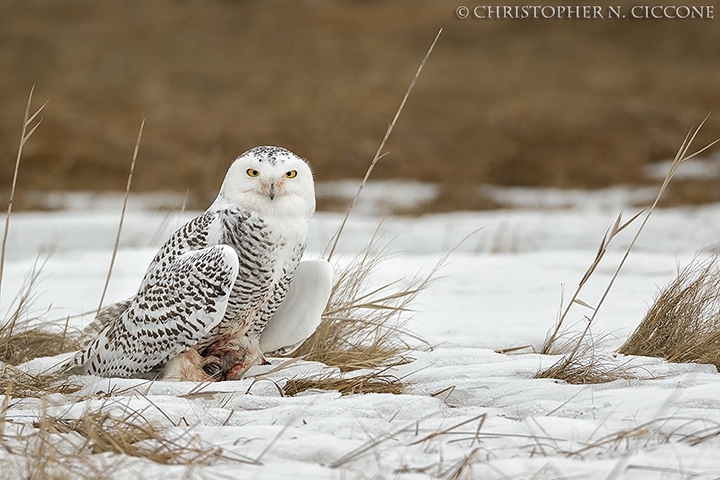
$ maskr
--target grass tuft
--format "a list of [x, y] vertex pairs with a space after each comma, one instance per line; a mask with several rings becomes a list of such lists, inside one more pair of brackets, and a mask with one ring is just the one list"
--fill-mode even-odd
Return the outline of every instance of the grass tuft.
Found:
[[310, 361], [316, 361], [343, 371], [393, 366], [409, 362], [407, 355], [414, 344], [425, 342], [407, 329], [404, 314], [410, 311], [410, 306], [420, 292], [427, 287], [443, 260], [425, 277], [417, 277], [402, 286], [399, 280], [373, 289], [368, 288], [369, 277], [386, 256], [383, 251], [378, 251], [371, 243], [364, 252], [357, 257], [337, 275], [328, 304], [317, 329], [292, 355]]
[[[595, 349], [591, 329], [602, 306], [639, 237], [677, 170], [681, 165], [715, 145], [720, 139], [714, 141], [694, 153], [690, 153], [690, 147], [710, 114], [696, 127], [691, 128], [677, 152], [653, 202], [624, 223], [620, 214], [602, 239], [597, 254], [579, 283], [569, 302], [559, 317], [554, 328], [549, 332], [543, 345], [541, 352], [546, 354], [561, 351], [565, 354], [555, 365], [536, 374], [536, 378], [555, 378], [570, 382], [580, 379], [585, 383], [594, 380], [605, 382], [620, 378], [609, 373], [630, 373], [625, 369], [618, 370], [614, 367], [607, 371], [603, 370], [601, 361], [596, 359], [594, 353]], [[603, 259], [609, 244], [615, 237], [643, 214], [643, 218], [612, 276], [597, 303], [593, 305], [581, 300], [579, 296], [587, 282]], [[576, 304], [591, 311], [586, 318], [586, 324], [582, 332], [574, 336], [570, 335], [564, 327], [569, 311]], [[565, 345], [559, 345], [562, 338]]]
[[634, 379], [638, 377], [632, 369], [622, 364], [618, 364], [611, 356], [596, 353], [592, 344], [583, 345], [574, 356], [564, 357], [561, 361], [557, 362], [550, 367], [537, 373], [534, 378], [545, 378], [558, 379], [570, 384], [590, 384], [607, 383], [621, 379]]
[[16, 365], [29, 361], [35, 358], [52, 356], [77, 350], [79, 346], [79, 333], [74, 329], [68, 328], [67, 323], [58, 321], [50, 322], [44, 321], [40, 327], [36, 325], [41, 322], [38, 317], [31, 315], [31, 309], [35, 296], [35, 292], [44, 263], [39, 265], [36, 263], [27, 275], [23, 286], [14, 300], [8, 317], [0, 326], [0, 362], [5, 364]]
[[145, 458], [159, 464], [170, 465], [209, 464], [223, 454], [220, 448], [197, 445], [191, 440], [171, 439], [163, 430], [142, 419], [141, 415], [131, 412], [124, 416], [118, 417], [104, 411], [86, 413], [78, 420], [46, 416], [33, 424], [34, 428], [62, 436], [77, 434], [85, 440], [82, 444], [77, 446], [80, 451], [87, 450], [92, 454], [110, 453]]
[[71, 383], [66, 380], [59, 380], [55, 375], [36, 375], [25, 372], [11, 365], [6, 364], [0, 371], [0, 394], [4, 394], [8, 398], [39, 398], [45, 395], [58, 393], [65, 395], [74, 393], [80, 390], [81, 386]]
[[696, 260], [679, 272], [677, 277], [661, 291], [639, 325], [617, 352], [622, 354], [665, 358], [669, 362], [713, 364], [720, 370], [720, 258], [716, 255], [705, 261]]
[[311, 389], [324, 390], [335, 390], [344, 395], [374, 393], [388, 393], [398, 395], [404, 393], [406, 387], [402, 381], [393, 375], [385, 374], [381, 372], [372, 372], [367, 374], [350, 377], [338, 377], [322, 376], [307, 378], [296, 378], [288, 380], [283, 387], [283, 391], [284, 395], [293, 396]]
[[112, 414], [107, 410], [104, 403], [97, 411], [86, 411], [77, 420], [47, 415], [44, 399], [39, 417], [33, 423], [17, 422], [8, 422], [6, 431], [0, 431], [0, 446], [4, 449], [3, 473], [10, 478], [9, 474], [29, 480], [62, 479], [96, 479], [107, 478], [108, 472], [117, 469], [131, 457], [146, 459], [161, 465], [209, 465], [220, 457], [247, 463], [245, 459], [224, 457], [222, 449], [202, 444], [197, 438], [184, 432], [176, 436], [170, 430], [152, 425], [142, 417], [141, 413], [122, 407], [123, 411], [118, 417], [115, 407]]
[[57, 322], [45, 322], [40, 326], [34, 326], [40, 319], [29, 314], [35, 295], [35, 290], [44, 264], [36, 264], [26, 277], [24, 285], [14, 300], [10, 315], [0, 326], [0, 393], [5, 394], [7, 398], [38, 398], [44, 395], [53, 393], [70, 394], [80, 390], [80, 386], [61, 380], [52, 375], [35, 375], [22, 371], [14, 366], [41, 357], [49, 357], [74, 351], [79, 348], [79, 332], [68, 328], [67, 323], [61, 325]]

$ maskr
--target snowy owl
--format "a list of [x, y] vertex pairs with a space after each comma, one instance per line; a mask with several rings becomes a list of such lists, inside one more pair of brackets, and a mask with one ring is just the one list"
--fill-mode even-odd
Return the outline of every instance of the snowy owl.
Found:
[[[217, 198], [207, 210], [176, 231], [157, 253], [147, 270], [136, 295], [102, 310], [87, 330], [93, 333], [81, 350], [64, 366], [69, 373], [127, 377], [155, 373], [166, 379], [199, 381], [239, 379], [254, 364], [263, 359], [262, 352], [291, 348], [309, 336], [317, 325], [330, 293], [332, 270], [325, 260], [300, 261], [306, 245], [309, 221], [315, 209], [313, 174], [306, 162], [288, 150], [278, 147], [256, 147], [240, 155], [228, 170]], [[270, 321], [267, 339], [260, 338]]]

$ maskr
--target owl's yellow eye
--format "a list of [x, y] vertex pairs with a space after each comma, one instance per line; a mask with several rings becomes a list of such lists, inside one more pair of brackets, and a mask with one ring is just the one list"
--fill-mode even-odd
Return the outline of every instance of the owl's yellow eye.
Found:
[[251, 168], [246, 171], [247, 175], [251, 177], [255, 177], [259, 176], [259, 171], [256, 170]]
[[285, 175], [287, 178], [293, 178], [297, 176], [297, 172], [296, 170], [293, 170], [286, 172]]

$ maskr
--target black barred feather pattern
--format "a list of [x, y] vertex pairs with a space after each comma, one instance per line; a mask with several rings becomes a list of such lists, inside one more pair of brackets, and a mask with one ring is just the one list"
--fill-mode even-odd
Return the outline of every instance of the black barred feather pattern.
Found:
[[176, 231], [160, 249], [152, 261], [135, 296], [104, 308], [86, 330], [88, 338], [84, 347], [64, 368], [74, 373], [128, 377], [162, 369], [169, 360], [192, 349], [203, 356], [211, 345], [213, 352], [234, 349], [254, 350], [227, 356], [232, 360], [244, 357], [257, 358], [259, 335], [284, 299], [306, 244], [308, 223], [315, 206], [312, 175], [306, 163], [287, 150], [277, 147], [257, 147], [240, 156], [229, 169], [218, 197], [211, 207]]
[[[279, 265], [275, 258], [283, 244], [274, 242], [275, 238], [267, 233], [267, 224], [257, 216], [232, 210], [219, 211], [218, 218], [222, 233], [221, 243], [233, 246], [238, 256], [239, 269], [231, 298], [223, 319], [211, 335], [200, 342], [197, 347], [200, 352], [218, 337], [244, 335], [262, 329], [284, 298], [305, 247], [304, 242], [295, 246], [296, 255], [292, 255]], [[259, 333], [254, 334], [259, 338]]]
[[82, 344], [83, 348], [87, 347], [90, 342], [95, 339], [109, 323], [124, 312], [130, 305], [135, 297], [131, 297], [131, 298], [109, 305], [101, 309], [97, 314], [95, 318], [82, 332]]
[[218, 245], [180, 255], [154, 276], [155, 281], [144, 284], [125, 311], [106, 326], [75, 358], [76, 373], [88, 373], [103, 376], [116, 376], [127, 377], [137, 373], [144, 373], [166, 362], [172, 357], [189, 349], [217, 325], [219, 318], [218, 313], [226, 309], [238, 271], [237, 257], [232, 248], [225, 245]]

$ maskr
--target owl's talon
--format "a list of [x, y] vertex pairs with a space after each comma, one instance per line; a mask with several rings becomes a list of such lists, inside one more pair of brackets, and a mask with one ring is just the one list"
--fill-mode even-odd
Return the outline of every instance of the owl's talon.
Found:
[[203, 371], [209, 375], [213, 377], [215, 377], [219, 374], [221, 373], [222, 369], [220, 364], [216, 363], [209, 363], [203, 366]]
[[204, 357], [202, 367], [203, 371], [212, 377], [216, 378], [222, 375], [222, 364], [219, 358], [214, 356]]

